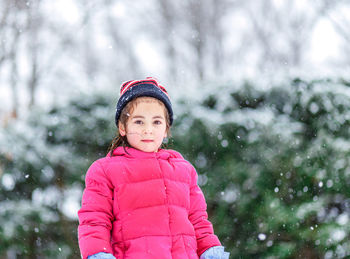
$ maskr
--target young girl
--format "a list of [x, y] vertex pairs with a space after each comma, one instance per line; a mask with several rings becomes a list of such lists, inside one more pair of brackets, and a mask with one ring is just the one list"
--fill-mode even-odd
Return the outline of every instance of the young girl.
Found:
[[120, 135], [112, 142], [110, 150], [107, 156], [94, 162], [88, 170], [85, 181], [86, 185], [82, 199], [82, 206], [78, 213], [79, 219], [78, 235], [81, 254], [83, 259], [184, 259], [188, 258], [213, 259], [228, 259], [229, 255], [221, 245], [217, 237], [213, 232], [212, 224], [208, 221], [204, 196], [197, 183], [197, 174], [193, 166], [181, 156], [178, 152], [160, 148], [164, 138], [168, 136], [173, 120], [172, 106], [166, 90], [154, 78], [148, 78], [144, 80], [130, 81], [123, 84], [120, 91], [120, 98], [117, 104], [115, 120]]

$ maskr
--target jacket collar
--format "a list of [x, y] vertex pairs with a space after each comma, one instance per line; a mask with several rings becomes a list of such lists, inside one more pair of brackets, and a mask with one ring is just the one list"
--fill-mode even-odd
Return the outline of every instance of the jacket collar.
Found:
[[122, 146], [118, 147], [113, 151], [113, 155], [116, 156], [123, 156], [129, 158], [152, 158], [163, 159], [176, 158], [183, 159], [182, 155], [179, 153], [173, 150], [167, 149], [159, 149], [158, 152], [144, 152], [134, 148], [128, 147], [120, 147]]

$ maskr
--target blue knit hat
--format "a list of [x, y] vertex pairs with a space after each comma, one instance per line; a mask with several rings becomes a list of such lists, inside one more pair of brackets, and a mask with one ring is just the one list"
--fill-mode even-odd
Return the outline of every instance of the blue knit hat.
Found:
[[151, 77], [147, 77], [146, 79], [142, 80], [134, 80], [128, 81], [122, 84], [120, 91], [120, 97], [118, 101], [116, 109], [115, 122], [118, 128], [118, 122], [121, 112], [128, 102], [138, 97], [152, 97], [157, 99], [163, 102], [169, 113], [170, 125], [172, 125], [173, 121], [173, 112], [171, 103], [167, 92], [165, 88], [159, 84], [157, 80]]

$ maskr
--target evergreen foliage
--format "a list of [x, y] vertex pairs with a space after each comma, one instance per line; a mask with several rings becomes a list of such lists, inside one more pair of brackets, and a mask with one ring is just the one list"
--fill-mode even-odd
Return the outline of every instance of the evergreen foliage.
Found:
[[[207, 198], [208, 212], [216, 231], [232, 258], [345, 258], [350, 256], [350, 215], [350, 133], [349, 129], [350, 117], [350, 83], [345, 80], [322, 80], [306, 81], [297, 78], [264, 90], [256, 83], [246, 82], [240, 86], [226, 85], [196, 102], [184, 99], [181, 104], [183, 112], [176, 116], [169, 147], [179, 151], [196, 166], [199, 175], [199, 182]], [[91, 162], [104, 155], [115, 133], [115, 127], [113, 122], [115, 101], [109, 94], [95, 94], [75, 97], [66, 105], [52, 109], [47, 113], [38, 110], [24, 122], [16, 122], [0, 132], [0, 259], [16, 255], [20, 258], [79, 258], [76, 234], [77, 220], [68, 204], [78, 204], [83, 187], [84, 175]]]

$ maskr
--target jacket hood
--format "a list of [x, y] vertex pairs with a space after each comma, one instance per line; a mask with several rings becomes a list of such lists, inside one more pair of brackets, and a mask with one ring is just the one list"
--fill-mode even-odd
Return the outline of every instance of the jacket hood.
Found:
[[[175, 150], [167, 149], [161, 149], [160, 148], [158, 152], [147, 152], [141, 151], [137, 149], [129, 147], [124, 147], [118, 146], [113, 152], [113, 156], [123, 156], [129, 158], [153, 158], [164, 159], [166, 160], [170, 158], [174, 158], [183, 159], [182, 155], [176, 151]], [[106, 155], [109, 156], [109, 155], [110, 154]]]

